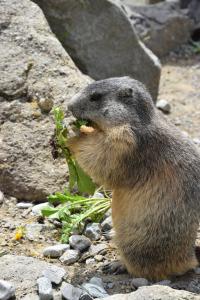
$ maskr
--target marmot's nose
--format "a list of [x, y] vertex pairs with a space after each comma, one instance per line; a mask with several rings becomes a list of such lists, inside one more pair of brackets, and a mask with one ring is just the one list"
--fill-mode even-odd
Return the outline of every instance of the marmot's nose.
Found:
[[80, 94], [78, 93], [79, 94], [75, 94], [69, 102], [67, 106], [68, 110], [72, 112], [73, 114], [73, 110], [77, 103], [79, 98], [80, 98]]
[[72, 112], [73, 108], [73, 103], [70, 101], [67, 106], [68, 110]]

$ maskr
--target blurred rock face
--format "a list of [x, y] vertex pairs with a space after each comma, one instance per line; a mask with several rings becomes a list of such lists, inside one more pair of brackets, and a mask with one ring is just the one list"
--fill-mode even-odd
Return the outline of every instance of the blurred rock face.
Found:
[[179, 1], [173, 1], [171, 2], [165, 2], [149, 5], [144, 6], [128, 5], [125, 7], [127, 14], [141, 39], [149, 49], [151, 49], [158, 57], [162, 57], [166, 55], [171, 51], [174, 50], [181, 45], [188, 42], [190, 38], [193, 27], [193, 22], [189, 16], [187, 15], [185, 11], [180, 9]]
[[52, 114], [48, 112], [51, 110], [53, 105], [61, 105], [66, 110], [68, 100], [80, 89], [92, 80], [81, 74], [61, 45], [52, 33], [39, 7], [35, 4], [28, 0], [2, 0], [0, 14], [0, 37], [1, 41], [0, 54], [0, 68], [1, 72], [0, 81], [0, 124], [1, 128], [0, 135], [0, 189], [5, 193], [20, 199], [33, 201], [44, 200], [48, 194], [63, 189], [67, 181], [67, 173], [65, 161], [61, 164], [56, 161], [55, 165], [51, 155], [51, 150], [49, 145], [49, 141], [54, 129]]
[[80, 0], [59, 0], [55, 1], [35, 0], [36, 3], [39, 4], [45, 14], [52, 29], [59, 39], [80, 70], [86, 74], [97, 80], [112, 77], [128, 75], [143, 82], [147, 87], [155, 100], [157, 96], [160, 76], [160, 65], [158, 59], [139, 41], [131, 24], [127, 16], [124, 12], [119, 1], [97, 0], [89, 0], [85, 2]]

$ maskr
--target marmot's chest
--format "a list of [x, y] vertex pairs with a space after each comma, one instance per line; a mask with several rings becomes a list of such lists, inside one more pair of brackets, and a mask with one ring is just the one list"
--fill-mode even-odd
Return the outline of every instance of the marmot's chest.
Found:
[[162, 194], [156, 184], [148, 185], [143, 185], [141, 188], [134, 188], [129, 190], [125, 189], [116, 189], [113, 191], [112, 208], [113, 225], [116, 232], [121, 235], [125, 235], [129, 236], [130, 231], [139, 234], [140, 228], [144, 234], [145, 228], [148, 230], [148, 227], [154, 226], [158, 220], [160, 216], [164, 214], [165, 210], [165, 199], [160, 198]]

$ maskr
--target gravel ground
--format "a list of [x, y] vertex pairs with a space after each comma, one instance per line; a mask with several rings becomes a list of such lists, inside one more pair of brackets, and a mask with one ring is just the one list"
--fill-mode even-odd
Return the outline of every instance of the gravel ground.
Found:
[[166, 99], [171, 105], [171, 114], [169, 115], [169, 119], [178, 126], [179, 126], [181, 130], [185, 131], [193, 138], [200, 138], [200, 71], [200, 55], [195, 55], [192, 57], [187, 59], [171, 57], [167, 58], [163, 63], [162, 73], [160, 87], [159, 99]]

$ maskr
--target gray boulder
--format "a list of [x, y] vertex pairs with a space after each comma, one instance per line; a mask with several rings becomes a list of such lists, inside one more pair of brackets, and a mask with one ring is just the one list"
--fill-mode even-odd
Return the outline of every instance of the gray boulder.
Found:
[[[195, 22], [196, 23], [200, 23], [200, 1], [198, 0], [180, 0], [180, 7], [186, 9], [184, 8], [188, 8], [188, 14]], [[200, 27], [200, 24], [199, 25]]]
[[162, 286], [154, 285], [155, 286], [143, 287], [139, 288], [136, 292], [133, 292], [129, 294], [121, 294], [110, 296], [103, 299], [107, 300], [157, 300], [199, 300], [200, 296], [186, 291], [180, 290], [175, 290], [171, 288], [166, 286]]
[[143, 82], [147, 87], [155, 100], [157, 96], [160, 76], [160, 64], [157, 58], [139, 41], [129, 20], [121, 7], [120, 1], [110, 0], [87, 0], [86, 2], [81, 0], [56, 0], [58, 1], [51, 0], [47, 1], [43, 0], [34, 0], [42, 8], [53, 31], [57, 36], [67, 51], [81, 71], [86, 74], [97, 80], [112, 77], [128, 75]]
[[85, 76], [77, 69], [72, 61], [59, 42], [52, 33], [44, 16], [40, 8], [34, 3], [28, 0], [1, 0], [0, 11], [0, 68], [1, 72], [0, 81], [0, 124], [1, 128], [0, 137], [0, 183], [1, 191], [9, 195], [14, 196], [20, 199], [32, 201], [37, 200], [44, 200], [47, 195], [58, 190], [62, 190], [66, 184], [67, 180], [66, 163], [63, 161], [54, 163], [51, 154], [51, 150], [49, 145], [49, 141], [54, 129], [52, 115], [49, 111], [53, 104], [61, 106], [66, 110], [68, 100], [91, 80]]
[[179, 1], [164, 1], [166, 2], [159, 3], [152, 5], [140, 6], [130, 5], [126, 6], [126, 11], [132, 23], [141, 39], [149, 49], [151, 49], [158, 57], [162, 57], [166, 55], [170, 52], [189, 40], [193, 29], [193, 23], [191, 19], [187, 16], [185, 11], [180, 9]]
[[198, 25], [200, 28], [200, 1], [198, 0], [192, 0], [189, 5], [189, 16], [192, 17], [192, 18]]
[[[22, 256], [12, 255], [6, 255], [1, 257], [0, 261], [1, 279], [8, 281], [15, 286], [16, 290], [16, 299], [20, 299], [27, 294], [34, 294], [37, 288], [37, 279], [43, 275], [51, 280], [52, 279], [48, 277], [42, 272], [47, 269], [54, 271], [54, 277], [56, 276], [56, 272], [62, 274], [62, 278], [66, 273], [64, 269], [40, 260], [35, 258]], [[59, 283], [62, 281], [60, 279]]]

